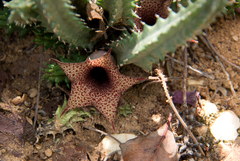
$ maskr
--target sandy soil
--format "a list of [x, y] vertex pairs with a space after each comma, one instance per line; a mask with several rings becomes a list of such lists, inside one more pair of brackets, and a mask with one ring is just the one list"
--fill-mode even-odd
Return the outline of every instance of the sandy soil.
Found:
[[[114, 132], [110, 124], [103, 115], [96, 112], [89, 118], [82, 122], [73, 123], [74, 130], [66, 130], [63, 135], [57, 134], [56, 139], [50, 134], [45, 137], [41, 137], [40, 141], [34, 145], [36, 138], [31, 127], [34, 115], [34, 110], [31, 110], [32, 105], [36, 103], [36, 95], [32, 98], [28, 96], [25, 103], [21, 103], [18, 105], [8, 104], [9, 101], [18, 96], [22, 97], [23, 95], [28, 93], [30, 89], [37, 88], [38, 84], [38, 76], [41, 51], [40, 47], [30, 50], [28, 49], [34, 36], [30, 34], [20, 39], [19, 33], [13, 33], [6, 39], [6, 30], [0, 29], [0, 65], [1, 75], [0, 82], [3, 88], [1, 92], [0, 113], [9, 118], [11, 125], [15, 128], [10, 128], [9, 131], [4, 133], [0, 132], [0, 160], [56, 160], [60, 156], [64, 159], [61, 148], [65, 147], [67, 160], [69, 160], [69, 156], [74, 154], [79, 158], [90, 160], [96, 160], [101, 156], [94, 149], [100, 142], [105, 137], [96, 132], [83, 128], [83, 126], [93, 127], [104, 131], [110, 134]], [[192, 71], [188, 72], [188, 80], [195, 80], [197, 83], [188, 86], [188, 91], [198, 90], [202, 98], [210, 100], [221, 110], [232, 109], [240, 118], [240, 110], [238, 106], [240, 102], [240, 93], [239, 89], [240, 81], [239, 70], [220, 59], [230, 76], [230, 78], [236, 93], [235, 98], [231, 91], [225, 74], [220, 65], [215, 59], [208, 48], [199, 40], [199, 44], [192, 44], [190, 48], [192, 52], [189, 56], [188, 60], [188, 64], [197, 69], [214, 77], [213, 79], [202, 76]], [[133, 86], [124, 93], [121, 101], [131, 105], [132, 113], [126, 117], [121, 114], [118, 108], [115, 119], [115, 123], [116, 133], [132, 133], [136, 135], [147, 134], [157, 129], [166, 122], [168, 115], [173, 112], [170, 106], [167, 102], [161, 83], [154, 83], [142, 88], [147, 83], [142, 83]], [[233, 63], [240, 65], [240, 15], [236, 15], [235, 19], [225, 18], [219, 19], [207, 29], [207, 35], [220, 54]], [[46, 112], [47, 116], [38, 115], [38, 126], [41, 121], [45, 121], [52, 116], [58, 105], [62, 105], [64, 96], [64, 92], [54, 86], [50, 86], [46, 81], [41, 82], [40, 103], [40, 109]], [[183, 66], [172, 62], [167, 58], [165, 64], [174, 64], [170, 67], [172, 72], [167, 71], [166, 65], [163, 66], [164, 72], [170, 79], [167, 83], [169, 88], [170, 93], [177, 90], [182, 90], [182, 74]], [[204, 135], [204, 144], [208, 143], [210, 147], [206, 153], [206, 157], [200, 158], [195, 158], [195, 160], [220, 160], [229, 154], [223, 153], [215, 148], [210, 136]], [[121, 73], [131, 76], [149, 76], [150, 74], [133, 65], [127, 65], [121, 68]], [[43, 61], [49, 63], [49, 58], [56, 56], [53, 50], [49, 49], [43, 53]], [[24, 126], [16, 125], [14, 121], [10, 106], [17, 114], [21, 122], [27, 122]], [[183, 62], [182, 49], [178, 49], [174, 55], [170, 54], [174, 58]], [[15, 137], [14, 129], [24, 131], [24, 136]], [[177, 135], [183, 134], [182, 126], [173, 129]], [[187, 110], [177, 103], [176, 107], [181, 114]], [[228, 92], [225, 96], [220, 92], [213, 93], [223, 88]], [[202, 136], [193, 125], [194, 136]], [[172, 123], [176, 122], [177, 117], [173, 114]], [[202, 120], [195, 112], [194, 114], [197, 120]], [[75, 154], [68, 148], [75, 148]], [[153, 118], [160, 118], [156, 123]], [[196, 108], [189, 105], [189, 109]], [[42, 63], [42, 68], [47, 67]], [[5, 55], [6, 59], [1, 59]]]

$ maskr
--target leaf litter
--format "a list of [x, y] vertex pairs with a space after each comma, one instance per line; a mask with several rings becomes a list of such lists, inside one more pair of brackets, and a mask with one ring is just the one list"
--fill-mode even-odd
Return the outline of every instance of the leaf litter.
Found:
[[171, 114], [170, 116], [167, 123], [160, 127], [158, 130], [147, 135], [138, 136], [137, 138], [133, 139], [121, 144], [120, 147], [122, 151], [122, 156], [124, 160], [125, 161], [144, 161], [148, 160], [155, 161], [177, 161], [179, 156], [178, 155], [178, 147], [175, 141], [175, 139], [173, 134], [169, 129], [168, 131], [169, 124], [170, 126]]
[[[168, 122], [166, 123], [157, 130], [148, 134], [149, 135], [143, 135], [136, 137], [130, 136], [130, 134], [121, 134], [110, 135], [102, 131], [96, 129], [88, 128], [89, 129], [99, 132], [105, 135], [107, 135], [102, 141], [99, 145], [96, 150], [99, 150], [105, 158], [105, 160], [112, 154], [119, 151], [116, 147], [115, 149], [113, 144], [118, 143], [120, 147], [121, 151], [121, 157], [122, 157], [124, 161], [144, 161], [148, 160], [153, 161], [177, 161], [179, 157], [178, 150], [178, 146], [175, 140], [173, 133], [169, 130], [168, 130], [172, 116], [172, 114], [170, 114], [168, 120]], [[117, 141], [110, 141], [110, 140], [109, 137]], [[120, 135], [124, 135], [125, 138], [120, 137]], [[110, 147], [114, 148], [112, 149], [108, 148]], [[124, 139], [128, 140], [126, 141], [126, 143]], [[116, 139], [114, 136], [116, 135]], [[105, 141], [108, 139], [109, 141]]]
[[[28, 122], [26, 119], [26, 117], [22, 116], [16, 112], [18, 106], [12, 106], [8, 100], [8, 103], [1, 103], [0, 106], [0, 111], [1, 109], [0, 116], [0, 147], [2, 146], [6, 148], [12, 155], [18, 158], [20, 158], [23, 156], [21, 147], [24, 145], [24, 141], [26, 140], [30, 141], [30, 139], [34, 139], [35, 138], [34, 131], [32, 127]], [[15, 144], [14, 148], [10, 147], [11, 144]], [[1, 156], [0, 159], [4, 159], [4, 156]], [[7, 98], [4, 96], [3, 94], [3, 98]]]

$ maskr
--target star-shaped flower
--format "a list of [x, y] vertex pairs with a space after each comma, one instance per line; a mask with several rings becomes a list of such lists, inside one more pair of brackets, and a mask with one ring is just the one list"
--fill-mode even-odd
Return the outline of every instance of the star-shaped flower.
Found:
[[134, 21], [138, 30], [142, 31], [143, 27], [142, 23], [140, 22], [142, 21], [149, 25], [154, 25], [156, 21], [156, 14], [163, 18], [167, 18], [169, 14], [169, 13], [168, 9], [172, 1], [173, 0], [141, 0], [141, 3], [139, 7], [137, 7], [135, 11], [136, 13], [140, 18], [140, 19], [135, 18]]
[[90, 55], [85, 62], [77, 63], [63, 63], [57, 60], [55, 60], [60, 66], [66, 74], [72, 84], [70, 96], [66, 107], [62, 114], [72, 109], [87, 106], [93, 106], [99, 110], [108, 120], [111, 124], [115, 132], [114, 123], [114, 119], [117, 106], [118, 102], [124, 91], [136, 83], [147, 78], [135, 78], [123, 75], [119, 71], [117, 66], [113, 62], [111, 55], [111, 49], [107, 52], [103, 51], [99, 51]]

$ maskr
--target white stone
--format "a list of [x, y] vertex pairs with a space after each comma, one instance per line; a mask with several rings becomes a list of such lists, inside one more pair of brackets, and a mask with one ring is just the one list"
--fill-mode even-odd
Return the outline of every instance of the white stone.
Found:
[[229, 110], [230, 111], [225, 111], [222, 113], [220, 115], [211, 126], [210, 129], [212, 134], [215, 138], [217, 140], [234, 140], [237, 138], [238, 134], [237, 130], [240, 126], [240, 121], [238, 117], [234, 112]]
[[33, 98], [37, 96], [38, 90], [35, 88], [31, 88], [33, 89], [30, 89], [27, 93], [30, 98]]
[[232, 36], [233, 40], [236, 42], [239, 40], [237, 35], [233, 35], [235, 36]]
[[218, 112], [217, 106], [214, 104], [206, 100], [201, 100], [202, 106], [202, 110], [204, 111], [204, 115], [206, 116], [210, 116], [208, 115], [216, 113]]
[[[97, 150], [101, 151], [103, 154], [107, 155], [111, 153], [112, 152], [119, 150], [121, 150], [119, 146], [119, 143], [113, 139], [108, 136], [106, 136], [99, 144], [97, 148]], [[129, 134], [123, 133], [121, 134], [112, 134], [113, 138], [114, 137], [122, 143], [124, 143], [129, 140], [137, 137], [137, 136], [133, 134]], [[118, 154], [121, 155], [121, 153]]]
[[45, 154], [47, 157], [51, 157], [52, 155], [52, 150], [51, 149], [47, 149], [45, 150]]

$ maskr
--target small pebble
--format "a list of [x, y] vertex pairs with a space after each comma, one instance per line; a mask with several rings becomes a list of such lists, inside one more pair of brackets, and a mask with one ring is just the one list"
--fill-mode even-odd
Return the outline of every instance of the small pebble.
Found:
[[37, 96], [38, 90], [35, 88], [31, 88], [27, 93], [30, 98], [33, 98]]
[[211, 69], [207, 69], [207, 72], [210, 73], [213, 71]]
[[48, 159], [47, 158], [47, 157], [44, 152], [41, 152], [40, 154], [40, 158], [44, 160]]
[[31, 107], [31, 103], [27, 102], [29, 101], [24, 101], [24, 105], [27, 107]]
[[1, 151], [0, 149], [0, 155], [4, 155], [2, 154], [6, 153], [6, 149], [2, 149]]
[[24, 93], [22, 97], [18, 96], [14, 98], [13, 98], [11, 102], [15, 105], [21, 104], [25, 102], [24, 101], [27, 99], [27, 95], [25, 94]]
[[197, 129], [195, 129], [199, 136], [206, 136], [208, 130], [208, 126], [204, 125], [203, 126], [197, 127], [195, 128]]
[[218, 112], [217, 106], [216, 105], [212, 103], [207, 100], [202, 99], [201, 101], [202, 105], [202, 110], [204, 111], [204, 115], [207, 116], [211, 115], [209, 114], [214, 114]]
[[227, 102], [228, 104], [228, 106], [233, 107], [237, 107], [237, 104], [235, 99], [232, 99]]
[[35, 148], [39, 150], [42, 148], [42, 145], [38, 144], [37, 145], [36, 143]]
[[47, 149], [45, 150], [45, 154], [47, 157], [51, 157], [52, 155], [52, 150], [51, 149]]
[[239, 41], [238, 40], [238, 36], [236, 35], [235, 35], [233, 36], [232, 37], [235, 42]]
[[15, 105], [16, 105], [22, 102], [21, 100], [23, 99], [19, 96], [18, 96], [14, 98], [13, 98], [11, 102]]

